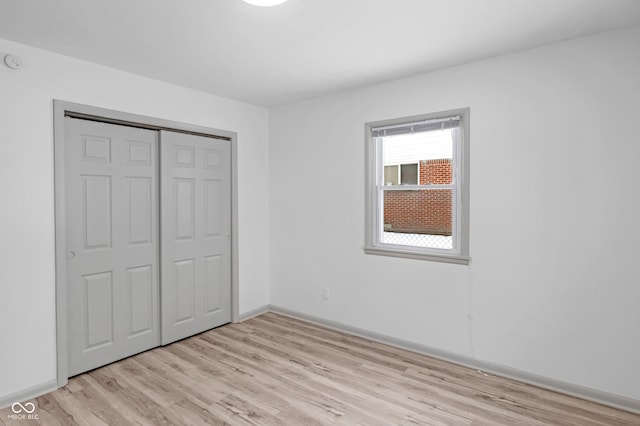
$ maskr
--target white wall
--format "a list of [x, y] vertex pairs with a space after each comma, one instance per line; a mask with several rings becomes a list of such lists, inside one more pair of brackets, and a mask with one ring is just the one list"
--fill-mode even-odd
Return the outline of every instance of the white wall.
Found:
[[[638, 130], [640, 111], [640, 26], [567, 42], [271, 110], [270, 124], [270, 208], [271, 304], [457, 354], [640, 401], [640, 276], [637, 265], [640, 236], [640, 141]], [[462, 108], [471, 108], [471, 266], [465, 266], [364, 255], [364, 122]], [[331, 289], [328, 302], [320, 298], [323, 285]]]
[[0, 187], [0, 371], [0, 400], [9, 395], [54, 380], [56, 376], [55, 337], [54, 226], [52, 99], [57, 99], [238, 132], [240, 314], [268, 304], [268, 215], [268, 120], [268, 113], [265, 109], [191, 90], [6, 41], [0, 39], [0, 57], [12, 53], [22, 56], [24, 68], [16, 72], [0, 65], [0, 178], [3, 183]]

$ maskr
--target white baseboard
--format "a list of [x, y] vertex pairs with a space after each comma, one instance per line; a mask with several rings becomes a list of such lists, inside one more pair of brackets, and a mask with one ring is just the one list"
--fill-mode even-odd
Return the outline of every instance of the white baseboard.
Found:
[[6, 408], [17, 402], [24, 403], [30, 400], [38, 397], [55, 390], [59, 387], [55, 379], [48, 382], [25, 389], [15, 393], [0, 397], [0, 409]]
[[354, 327], [334, 321], [273, 305], [270, 305], [268, 310], [273, 312], [319, 325], [342, 332], [418, 353], [459, 365], [489, 373], [557, 392], [631, 412], [640, 415], [640, 401], [626, 397], [570, 383], [501, 365], [445, 351], [408, 341]]
[[270, 311], [271, 310], [271, 306], [269, 305], [265, 305], [246, 312], [240, 315], [237, 322], [241, 322], [251, 318], [265, 313]]

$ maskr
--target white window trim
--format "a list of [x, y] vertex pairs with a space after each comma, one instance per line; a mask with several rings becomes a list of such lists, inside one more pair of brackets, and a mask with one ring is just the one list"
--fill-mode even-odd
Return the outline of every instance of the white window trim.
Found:
[[[364, 251], [368, 254], [434, 261], [466, 265], [470, 263], [469, 250], [469, 122], [470, 109], [466, 108], [429, 114], [365, 123], [365, 156], [366, 160], [365, 193], [365, 242]], [[387, 126], [391, 126], [415, 122], [441, 119], [458, 115], [461, 119], [460, 128], [459, 143], [454, 146], [454, 161], [457, 166], [454, 178], [456, 185], [407, 185], [379, 186], [379, 172], [384, 173], [384, 166], [382, 162], [382, 147], [372, 135], [372, 129]], [[384, 226], [382, 218], [383, 208], [380, 193], [385, 190], [394, 190], [445, 189], [454, 188], [453, 222], [454, 249], [425, 248], [381, 243], [380, 238]]]

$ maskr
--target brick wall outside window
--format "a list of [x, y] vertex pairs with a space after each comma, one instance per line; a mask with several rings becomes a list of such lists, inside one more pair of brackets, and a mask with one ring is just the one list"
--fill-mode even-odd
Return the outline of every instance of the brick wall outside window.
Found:
[[[384, 204], [384, 231], [410, 233], [415, 233], [452, 236], [452, 190], [423, 190], [421, 191], [385, 191]], [[439, 159], [437, 160], [426, 160], [420, 161], [420, 169], [419, 176], [421, 185], [436, 184], [450, 184], [452, 180], [451, 159]]]

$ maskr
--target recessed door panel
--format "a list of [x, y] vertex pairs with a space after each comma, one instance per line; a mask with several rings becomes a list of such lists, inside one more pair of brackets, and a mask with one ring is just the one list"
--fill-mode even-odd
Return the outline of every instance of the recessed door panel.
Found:
[[147, 177], [142, 177], [138, 178], [127, 178], [128, 182], [129, 196], [129, 227], [130, 235], [129, 244], [150, 244], [152, 241], [152, 231], [153, 221], [152, 216], [154, 207], [152, 204], [152, 179]]
[[158, 146], [157, 132], [153, 131], [76, 119], [66, 118], [65, 125], [65, 251], [67, 282], [68, 340], [68, 359], [69, 375], [74, 375], [154, 347], [160, 343], [159, 298], [158, 171], [150, 164], [157, 164]]
[[220, 170], [223, 168], [224, 162], [224, 153], [222, 150], [214, 149], [204, 149], [204, 155], [205, 163], [204, 165], [206, 169]]
[[193, 168], [195, 165], [195, 147], [191, 146], [174, 145], [174, 165], [177, 167], [182, 167]]
[[210, 314], [220, 310], [223, 296], [224, 276], [223, 270], [224, 264], [222, 255], [206, 256], [205, 259], [205, 314]]
[[110, 163], [111, 159], [111, 139], [108, 137], [81, 135], [82, 151], [82, 158], [84, 161], [88, 161], [100, 163]]
[[97, 176], [86, 175], [81, 176], [83, 188], [83, 216], [85, 249], [107, 248], [111, 247], [112, 220], [111, 197], [111, 176]]
[[177, 319], [176, 323], [178, 323], [193, 319], [195, 311], [195, 260], [193, 259], [186, 260], [175, 262], [176, 275], [176, 295], [175, 300], [177, 308]]
[[204, 195], [205, 199], [204, 202], [205, 210], [204, 214], [205, 220], [205, 236], [220, 236], [222, 232], [224, 214], [224, 210], [229, 206], [225, 206], [223, 200], [223, 180], [205, 180], [204, 185], [205, 191]]
[[127, 141], [129, 153], [128, 163], [132, 165], [147, 166], [152, 166], [152, 144], [148, 142], [134, 141]]
[[174, 210], [175, 208], [175, 219], [176, 239], [179, 240], [193, 239], [195, 227], [195, 183], [194, 179], [175, 178], [173, 183], [174, 191], [174, 196], [171, 198], [175, 200]]
[[154, 298], [156, 295], [153, 288], [153, 269], [152, 264], [128, 269], [130, 288], [130, 310], [131, 324], [129, 337], [139, 334], [152, 331], [153, 327], [153, 309], [156, 304]]
[[83, 276], [86, 296], [86, 304], [84, 307], [86, 311], [86, 342], [85, 350], [112, 343], [113, 341], [113, 321], [114, 317], [113, 308], [113, 279], [111, 272]]

